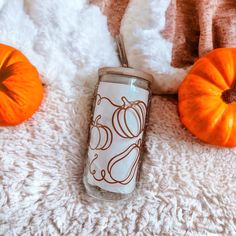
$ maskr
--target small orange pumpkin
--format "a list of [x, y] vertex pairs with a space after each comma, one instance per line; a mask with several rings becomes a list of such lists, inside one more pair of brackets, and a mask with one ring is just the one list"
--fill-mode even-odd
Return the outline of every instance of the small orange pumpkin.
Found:
[[179, 88], [178, 98], [179, 96], [179, 112], [181, 121], [191, 133], [200, 139], [208, 143], [215, 145], [230, 147], [236, 146], [236, 49], [230, 48], [220, 48], [212, 51], [201, 58], [195, 63]]
[[19, 124], [29, 118], [38, 108], [41, 103], [43, 96], [43, 87], [36, 69], [23, 54], [19, 51], [9, 46], [0, 43], [0, 125], [3, 126], [15, 125]]

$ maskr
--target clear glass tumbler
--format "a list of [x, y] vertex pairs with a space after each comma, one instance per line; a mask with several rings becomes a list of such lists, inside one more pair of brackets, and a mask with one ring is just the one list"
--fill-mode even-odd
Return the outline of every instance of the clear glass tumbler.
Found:
[[99, 79], [95, 93], [89, 139], [88, 154], [83, 180], [86, 190], [89, 195], [99, 199], [110, 200], [118, 200], [125, 199], [131, 196], [135, 189], [139, 174], [140, 164], [142, 157], [142, 153], [145, 129], [149, 112], [151, 92], [151, 88], [152, 76], [146, 73], [131, 68], [119, 67], [108, 67], [99, 69]]

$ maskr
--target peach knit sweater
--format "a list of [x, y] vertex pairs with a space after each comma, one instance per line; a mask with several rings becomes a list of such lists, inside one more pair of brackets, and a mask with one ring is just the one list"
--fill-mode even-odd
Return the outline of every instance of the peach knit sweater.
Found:
[[[172, 59], [172, 66], [180, 68], [186, 67], [192, 64], [198, 57], [215, 48], [222, 47], [236, 47], [236, 0], [171, 0], [166, 13], [166, 25], [164, 30], [162, 33], [165, 38], [169, 39], [173, 44]], [[104, 14], [108, 16], [108, 22], [110, 31], [114, 35], [119, 32], [120, 23], [127, 7], [129, 0], [91, 0], [91, 2], [100, 6]]]

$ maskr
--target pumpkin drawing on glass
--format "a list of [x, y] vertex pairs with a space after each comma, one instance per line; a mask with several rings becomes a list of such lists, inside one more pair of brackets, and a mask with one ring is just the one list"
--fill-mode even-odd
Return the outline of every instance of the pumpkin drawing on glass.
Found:
[[113, 136], [111, 131], [109, 127], [106, 126], [99, 123], [100, 118], [101, 120], [101, 115], [98, 115], [92, 123], [91, 128], [91, 137], [90, 148], [93, 150], [105, 150], [109, 148], [112, 142]]
[[41, 104], [43, 97], [43, 87], [39, 77], [38, 71], [21, 52], [9, 46], [0, 43], [0, 125], [3, 126], [17, 125], [31, 117]]
[[[112, 158], [111, 159], [108, 164], [107, 169], [110, 176], [115, 183], [119, 183], [124, 185], [129, 183], [133, 178], [135, 176], [140, 158], [140, 156], [141, 140], [139, 139], [137, 143], [132, 144], [125, 150]], [[127, 172], [120, 173], [120, 172], [116, 170], [120, 170], [123, 166], [127, 166], [126, 167]]]
[[112, 117], [112, 122], [114, 129], [119, 136], [123, 138], [131, 139], [135, 137], [138, 137], [143, 131], [145, 126], [146, 110], [146, 104], [142, 101], [137, 100], [135, 101], [128, 101], [128, 100], [124, 95], [121, 99], [123, 103], [123, 105], [119, 106], [118, 107], [115, 111]]
[[[134, 143], [127, 147], [125, 150], [111, 158], [107, 165], [105, 169], [101, 169], [98, 174], [96, 170], [93, 166], [98, 158], [99, 158], [98, 154], [96, 152], [94, 159], [90, 162], [89, 167], [89, 171], [90, 173], [96, 181], [104, 181], [110, 184], [115, 184], [120, 183], [118, 184], [126, 185], [132, 181], [136, 173], [140, 158], [141, 139], [139, 139], [136, 144]], [[124, 169], [124, 165], [126, 170], [127, 171], [120, 172], [120, 169]]]
[[[131, 182], [136, 173], [140, 157], [140, 150], [142, 142], [142, 135], [139, 139], [140, 134], [144, 131], [145, 126], [146, 110], [146, 105], [143, 101], [139, 100], [130, 101], [124, 96], [120, 97], [121, 105], [116, 104], [107, 97], [103, 97], [99, 94], [97, 94], [97, 105], [100, 106], [104, 100], [104, 102], [108, 102], [114, 109], [112, 116], [111, 122], [113, 129], [111, 129], [107, 126], [101, 124], [102, 116], [98, 114], [93, 122], [92, 120], [91, 129], [90, 149], [95, 150], [107, 150], [111, 145], [113, 141], [113, 135], [112, 131], [114, 130], [117, 136], [123, 139], [133, 139], [134, 143], [129, 144], [124, 150], [112, 157], [111, 155], [109, 162], [106, 165], [106, 167], [96, 171], [93, 167], [94, 165], [97, 166], [96, 162], [100, 159], [99, 153], [95, 153], [93, 158], [90, 163], [89, 168], [90, 173], [96, 181], [104, 181], [110, 184], [118, 183], [124, 185], [125, 185]], [[121, 173], [120, 169], [124, 169], [124, 165], [126, 170]]]

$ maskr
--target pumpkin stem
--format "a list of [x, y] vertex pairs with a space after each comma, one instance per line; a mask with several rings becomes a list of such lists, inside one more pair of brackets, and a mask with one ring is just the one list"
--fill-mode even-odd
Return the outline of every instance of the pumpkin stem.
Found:
[[98, 115], [95, 119], [94, 124], [97, 125], [99, 120], [101, 119], [101, 115]]
[[236, 88], [235, 86], [232, 88], [228, 89], [224, 91], [223, 91], [221, 96], [223, 101], [228, 104], [234, 102], [236, 102]]
[[124, 104], [122, 105], [125, 107], [129, 105], [130, 103], [127, 99], [126, 97], [122, 96], [121, 100], [122, 100]]
[[2, 84], [7, 78], [6, 73], [2, 73], [1, 71], [0, 76], [0, 90], [5, 91], [6, 89], [6, 87]]
[[140, 138], [137, 143], [137, 147], [138, 145], [140, 147], [142, 143], [142, 140]]

